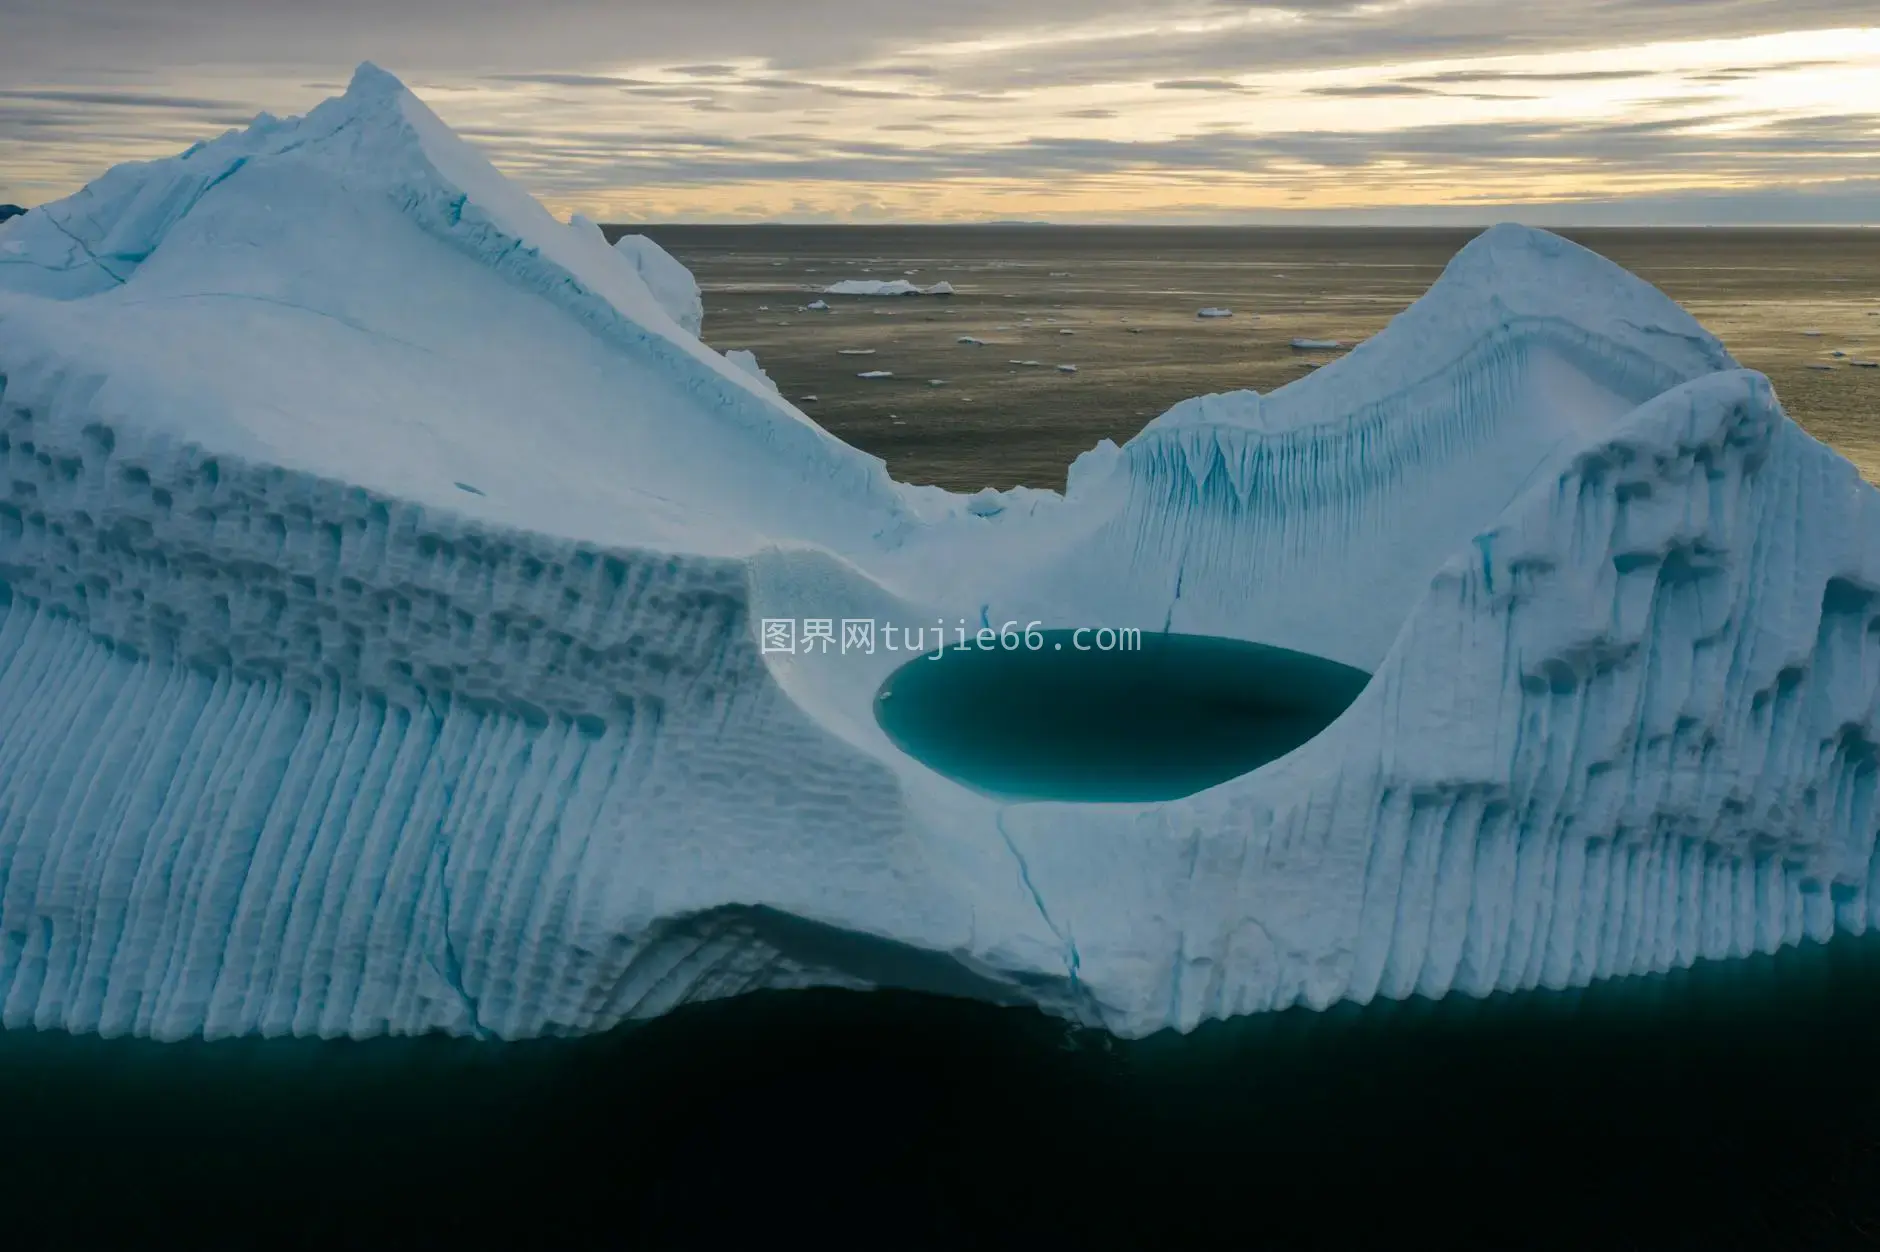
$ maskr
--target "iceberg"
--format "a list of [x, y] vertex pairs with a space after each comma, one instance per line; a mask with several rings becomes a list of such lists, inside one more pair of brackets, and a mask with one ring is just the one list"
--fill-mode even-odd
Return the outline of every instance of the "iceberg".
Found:
[[1229, 318], [1233, 316], [1232, 310], [1224, 307], [1205, 307], [1198, 310], [1196, 316], [1202, 319], [1212, 319]]
[[[1066, 489], [953, 492], [901, 483], [783, 399], [750, 356], [701, 344], [647, 259], [542, 210], [385, 72], [365, 65], [340, 98], [102, 178], [7, 225], [0, 286], [0, 1025], [156, 1037], [578, 1034], [761, 988], [896, 987], [1029, 1007], [1128, 1037], [1296, 1005], [1574, 986], [1863, 931], [1880, 921], [1880, 495], [1784, 415], [1769, 385], [1659, 291], [1563, 238], [1511, 225], [1481, 233], [1388, 329], [1284, 388], [1197, 396], [1072, 463]], [[990, 761], [975, 736], [1007, 732], [997, 710], [947, 707], [980, 666], [934, 666], [941, 647], [998, 650], [998, 685], [1039, 719]], [[1184, 731], [1184, 692], [1233, 689], [1239, 704], [1186, 727], [1206, 769], [1144, 736]], [[1079, 743], [1140, 777], [1119, 792], [1080, 766]], [[1148, 688], [1123, 682], [1131, 635], [1156, 639]]]
[[826, 294], [868, 296], [953, 295], [954, 290], [949, 283], [941, 282], [925, 288], [904, 279], [891, 280], [844, 280], [821, 289]]

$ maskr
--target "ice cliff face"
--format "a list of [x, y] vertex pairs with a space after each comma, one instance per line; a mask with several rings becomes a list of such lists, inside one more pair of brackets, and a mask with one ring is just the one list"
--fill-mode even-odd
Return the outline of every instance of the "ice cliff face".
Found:
[[[345, 96], [288, 122], [267, 118], [170, 161], [125, 167], [8, 225], [0, 255], [0, 1024], [158, 1036], [454, 1031], [510, 1037], [589, 1030], [755, 987], [896, 985], [1026, 1004], [1131, 1035], [1299, 1003], [1575, 984], [1864, 929], [1875, 921], [1876, 700], [1880, 698], [1880, 503], [1848, 463], [1795, 428], [1767, 388], [1663, 296], [1595, 256], [1542, 232], [1497, 227], [1466, 247], [1424, 299], [1347, 358], [1271, 395], [1204, 396], [1078, 461], [1067, 494], [909, 489], [787, 405], [754, 362], [698, 343], [670, 271], [553, 218], [501, 178], [385, 73], [365, 67]], [[1366, 693], [1322, 735], [1277, 762], [1184, 800], [1144, 805], [1006, 804], [966, 790], [898, 752], [872, 719], [874, 691], [904, 656], [763, 653], [757, 618], [1133, 625], [1294, 646], [1375, 671]]]

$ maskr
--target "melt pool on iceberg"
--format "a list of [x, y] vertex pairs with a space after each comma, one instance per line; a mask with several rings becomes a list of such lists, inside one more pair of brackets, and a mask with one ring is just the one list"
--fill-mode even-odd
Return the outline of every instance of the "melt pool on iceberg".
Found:
[[[0, 229], [0, 1024], [156, 1037], [454, 1032], [505, 1038], [585, 1032], [755, 988], [896, 986], [1030, 1006], [1127, 1037], [1299, 1004], [1573, 985], [1862, 931], [1876, 921], [1876, 695], [1880, 688], [1880, 503], [1850, 464], [1787, 420], [1767, 385], [1657, 290], [1560, 237], [1507, 225], [1482, 233], [1387, 330], [1278, 392], [1200, 396], [1076, 460], [1066, 490], [954, 493], [902, 484], [790, 405], [747, 353], [727, 358], [699, 342], [697, 283], [655, 245], [609, 246], [592, 222], [554, 220], [380, 69], [363, 66], [343, 97], [103, 178]], [[1311, 669], [1317, 701], [1175, 778], [1165, 750], [1141, 790], [1100, 796], [945, 753], [973, 724], [880, 711], [919, 658], [887, 629], [1059, 642], [1093, 626], [1158, 638], [1173, 667], [1143, 679], [1166, 719], [1230, 686], [1246, 699], [1187, 728], [1244, 727], [1270, 709], [1274, 657]], [[1078, 729], [1129, 763], [1156, 726], [1124, 697]], [[972, 674], [955, 661], [920, 681], [940, 695]], [[1022, 660], [1000, 682], [1047, 682], [1052, 670]]]

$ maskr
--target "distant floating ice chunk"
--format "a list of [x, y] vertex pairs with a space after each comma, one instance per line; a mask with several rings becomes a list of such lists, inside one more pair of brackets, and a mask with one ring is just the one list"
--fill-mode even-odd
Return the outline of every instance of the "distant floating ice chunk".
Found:
[[853, 279], [841, 281], [824, 288], [825, 294], [868, 296], [896, 296], [921, 294], [921, 288], [904, 280], [865, 280]]
[[839, 355], [856, 356], [864, 356], [876, 354], [877, 349], [869, 348], [845, 348], [837, 350]]
[[1806, 337], [1821, 337], [1823, 332], [1818, 329], [1805, 329], [1800, 333]]
[[1036, 360], [1012, 360], [1007, 363], [1015, 366], [1028, 367], [1035, 367], [1041, 365], [1041, 362]]
[[1222, 307], [1207, 307], [1198, 310], [1196, 317], [1206, 319], [1229, 318], [1234, 315], [1231, 309]]
[[915, 296], [924, 294], [944, 296], [953, 294], [953, 287], [944, 281], [926, 289], [904, 279], [888, 280], [866, 280], [852, 279], [838, 282], [823, 289], [826, 294], [865, 296]]
[[814, 311], [824, 311], [828, 310], [829, 306], [825, 300], [818, 299], [811, 302], [805, 307], [809, 310]]
[[971, 336], [961, 336], [956, 340], [957, 344], [975, 346], [984, 346], [984, 341]]
[[859, 373], [857, 377], [863, 379], [880, 379], [889, 378], [894, 376], [892, 372], [883, 370], [877, 370]]
[[1340, 341], [1320, 339], [1302, 338], [1294, 338], [1290, 341], [1290, 345], [1293, 349], [1304, 350], [1323, 350], [1336, 349], [1342, 347]]
[[1078, 371], [1078, 367], [1073, 364], [1060, 364], [1055, 367], [1060, 372], [1069, 374], [1073, 374]]

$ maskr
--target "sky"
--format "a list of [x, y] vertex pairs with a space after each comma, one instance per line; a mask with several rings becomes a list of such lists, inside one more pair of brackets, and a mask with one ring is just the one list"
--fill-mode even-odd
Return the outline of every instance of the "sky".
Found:
[[266, 112], [298, 114], [339, 90], [365, 59], [398, 74], [438, 114], [552, 209], [610, 221], [1354, 223], [1464, 224], [1513, 219], [1539, 224], [1880, 224], [1880, 2], [1872, 0], [667, 0], [0, 0], [0, 199], [30, 206], [69, 194], [116, 163], [165, 156]]

